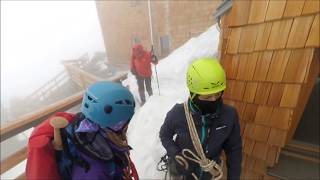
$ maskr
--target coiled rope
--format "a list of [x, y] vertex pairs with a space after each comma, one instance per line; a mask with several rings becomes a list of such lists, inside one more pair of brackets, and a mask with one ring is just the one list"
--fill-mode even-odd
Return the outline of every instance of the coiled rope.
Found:
[[[197, 131], [192, 117], [189, 110], [187, 102], [184, 103], [184, 108], [187, 121], [191, 138], [194, 147], [197, 153], [198, 154], [194, 154], [190, 149], [184, 149], [182, 150], [182, 154], [185, 158], [197, 163], [198, 163], [202, 170], [203, 171], [208, 172], [212, 175], [212, 179], [221, 179], [223, 175], [222, 166], [221, 166], [214, 161], [207, 158], [206, 157], [203, 150]], [[179, 156], [175, 159], [178, 161], [181, 165], [186, 163], [188, 166], [188, 164], [185, 160], [185, 163]], [[192, 174], [195, 179], [199, 179], [194, 176], [194, 175], [195, 174]], [[182, 163], [179, 162], [184, 162]]]

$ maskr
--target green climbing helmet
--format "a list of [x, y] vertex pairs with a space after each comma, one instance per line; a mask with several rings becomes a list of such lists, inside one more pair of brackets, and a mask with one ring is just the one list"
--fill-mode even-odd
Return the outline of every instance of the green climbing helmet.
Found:
[[226, 79], [225, 72], [221, 65], [220, 64], [217, 59], [213, 58], [199, 58], [190, 65], [189, 66], [187, 73], [187, 84], [189, 91], [195, 94], [204, 95], [206, 95], [216, 93], [223, 91], [226, 87]]

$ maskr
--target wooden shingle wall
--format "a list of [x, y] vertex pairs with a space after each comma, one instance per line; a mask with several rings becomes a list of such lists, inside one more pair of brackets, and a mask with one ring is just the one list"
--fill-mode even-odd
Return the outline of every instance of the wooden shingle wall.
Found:
[[319, 1], [311, 0], [276, 0], [252, 1], [234, 0], [232, 9], [222, 18], [219, 50], [221, 62], [226, 71], [227, 77], [227, 88], [224, 94], [225, 102], [237, 108], [240, 117], [241, 131], [243, 139], [243, 148], [242, 179], [273, 179], [265, 174], [268, 167], [272, 167], [277, 163], [281, 148], [291, 139], [299, 121], [314, 84], [315, 80], [319, 73], [319, 5]]

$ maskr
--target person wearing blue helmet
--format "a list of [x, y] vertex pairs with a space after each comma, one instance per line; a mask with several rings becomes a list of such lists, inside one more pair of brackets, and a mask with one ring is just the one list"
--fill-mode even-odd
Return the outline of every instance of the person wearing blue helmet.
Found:
[[[50, 175], [36, 170], [42, 168], [37, 166], [36, 160], [41, 159], [35, 157], [37, 153], [43, 155], [38, 147], [36, 148], [29, 145], [29, 151], [27, 165], [27, 177], [31, 179], [34, 178], [39, 179], [43, 178], [58, 177], [62, 179], [138, 179], [138, 175], [134, 165], [129, 156], [129, 150], [132, 148], [127, 144], [126, 133], [127, 127], [134, 113], [135, 103], [133, 96], [128, 89], [117, 83], [104, 81], [93, 84], [87, 88], [83, 96], [81, 108], [81, 112], [76, 114], [64, 113], [55, 115], [64, 117], [69, 121], [68, 125], [60, 130], [62, 145], [62, 150], [55, 150], [56, 163], [58, 175]], [[30, 145], [33, 139], [40, 139], [35, 137], [39, 129], [45, 127], [46, 120], [43, 124], [39, 125], [34, 132], [29, 141]], [[42, 151], [47, 153], [47, 150]]]

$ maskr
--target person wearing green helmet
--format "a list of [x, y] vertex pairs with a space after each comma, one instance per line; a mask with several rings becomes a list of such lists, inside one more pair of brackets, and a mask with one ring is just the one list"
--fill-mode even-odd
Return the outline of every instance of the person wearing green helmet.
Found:
[[162, 143], [167, 152], [169, 159], [169, 168], [171, 175], [179, 179], [220, 179], [223, 173], [222, 170], [223, 162], [221, 159], [222, 150], [226, 153], [227, 179], [240, 179], [242, 156], [242, 140], [240, 134], [240, 128], [238, 114], [235, 108], [223, 103], [222, 97], [223, 93], [226, 88], [226, 76], [224, 71], [218, 60], [213, 58], [201, 58], [196, 60], [189, 66], [186, 77], [187, 84], [190, 94], [188, 101], [182, 104], [176, 104], [167, 114], [159, 135]]

